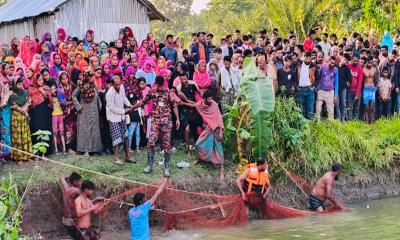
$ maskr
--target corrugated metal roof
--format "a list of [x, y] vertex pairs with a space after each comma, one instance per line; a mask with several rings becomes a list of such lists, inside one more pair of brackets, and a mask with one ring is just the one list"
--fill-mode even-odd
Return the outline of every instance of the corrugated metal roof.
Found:
[[0, 8], [0, 23], [9, 22], [26, 18], [31, 17], [37, 16], [44, 13], [50, 13], [54, 11], [59, 6], [69, 0], [10, 0]]
[[[0, 23], [10, 22], [26, 18], [33, 17], [46, 13], [50, 13], [54, 12], [57, 8], [69, 0], [9, 0], [7, 3], [0, 7]], [[147, 0], [139, 0], [149, 11], [149, 16], [151, 20], [158, 20], [167, 21], [168, 19], [161, 13], [156, 9], [152, 3]]]

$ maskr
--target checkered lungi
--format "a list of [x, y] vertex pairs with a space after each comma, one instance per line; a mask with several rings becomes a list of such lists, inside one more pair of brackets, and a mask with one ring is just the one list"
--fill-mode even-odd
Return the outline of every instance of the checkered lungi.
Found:
[[110, 130], [110, 134], [112, 139], [112, 145], [115, 146], [120, 144], [124, 142], [124, 139], [128, 137], [128, 133], [126, 123], [125, 121], [119, 122], [113, 122], [109, 121]]

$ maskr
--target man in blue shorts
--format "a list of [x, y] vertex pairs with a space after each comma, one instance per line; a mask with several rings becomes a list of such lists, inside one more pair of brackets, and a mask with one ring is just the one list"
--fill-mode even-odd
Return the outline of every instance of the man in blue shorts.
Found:
[[363, 94], [364, 116], [364, 121], [370, 124], [374, 122], [375, 118], [375, 108], [376, 84], [378, 81], [378, 73], [377, 69], [373, 66], [372, 61], [373, 60], [372, 56], [369, 56], [363, 69], [364, 81]]

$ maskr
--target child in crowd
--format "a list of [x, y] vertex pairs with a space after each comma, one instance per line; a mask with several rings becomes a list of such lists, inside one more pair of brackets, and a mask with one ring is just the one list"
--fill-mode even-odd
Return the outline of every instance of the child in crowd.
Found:
[[391, 102], [390, 97], [391, 99], [392, 83], [389, 77], [390, 77], [390, 71], [388, 67], [383, 67], [382, 70], [382, 75], [378, 83], [378, 96], [379, 106], [378, 113], [380, 117], [384, 116], [385, 117], [389, 117], [390, 113]]
[[64, 132], [64, 117], [62, 107], [66, 105], [66, 100], [64, 95], [60, 90], [59, 92], [56, 85], [52, 85], [51, 87], [52, 97], [52, 105], [53, 109], [52, 114], [52, 127], [53, 133], [54, 149], [54, 153], [55, 155], [59, 155], [58, 148], [58, 136], [60, 136], [62, 146], [63, 154], [66, 154], [66, 148]]
[[[132, 111], [129, 114], [129, 119], [130, 121], [128, 125], [128, 140], [130, 148], [132, 145], [132, 140], [134, 133], [135, 135], [135, 141], [136, 151], [140, 153], [139, 145], [140, 147], [140, 127], [143, 123], [143, 118], [142, 118], [144, 114], [142, 108], [139, 108]], [[135, 94], [131, 93], [127, 97], [129, 101], [132, 105], [136, 104], [139, 99], [140, 101], [139, 97]]]

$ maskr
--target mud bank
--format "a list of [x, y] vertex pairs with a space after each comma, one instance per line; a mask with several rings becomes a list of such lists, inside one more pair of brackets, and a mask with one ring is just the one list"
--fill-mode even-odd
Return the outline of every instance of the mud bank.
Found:
[[[22, 225], [23, 233], [28, 235], [39, 234], [45, 239], [58, 239], [66, 234], [65, 229], [61, 223], [62, 207], [62, 194], [58, 184], [46, 185], [31, 190], [24, 204], [24, 217]], [[393, 170], [371, 171], [367, 171], [355, 174], [346, 174], [341, 176], [335, 187], [335, 196], [342, 200], [347, 204], [355, 203], [375, 199], [400, 196], [400, 171]], [[227, 173], [225, 183], [221, 183], [214, 177], [206, 176], [194, 179], [189, 175], [187, 176], [183, 175], [178, 179], [173, 179], [173, 184], [177, 188], [189, 191], [204, 192], [208, 192], [218, 194], [232, 194], [236, 193], [236, 189], [234, 181], [236, 176], [234, 173]], [[129, 206], [114, 204], [110, 204], [107, 215], [93, 221], [97, 228], [104, 232], [111, 232], [129, 228], [127, 220], [127, 213]], [[291, 181], [284, 184], [275, 185], [271, 197], [278, 202], [290, 206], [294, 206], [298, 208], [306, 208], [307, 199], [304, 195]], [[107, 186], [99, 186], [96, 195], [109, 197], [128, 188], [127, 186], [123, 186], [112, 188], [107, 188]], [[151, 225], [157, 225], [157, 219], [151, 219]]]

